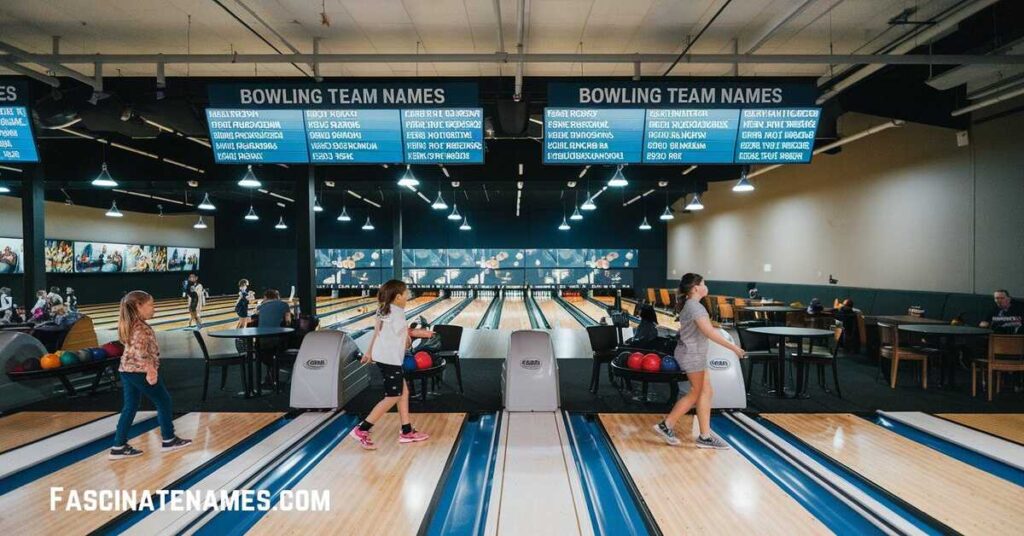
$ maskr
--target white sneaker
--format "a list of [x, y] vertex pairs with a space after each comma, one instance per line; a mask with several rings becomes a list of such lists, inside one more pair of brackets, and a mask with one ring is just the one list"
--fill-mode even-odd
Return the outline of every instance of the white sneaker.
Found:
[[679, 446], [681, 442], [672, 429], [666, 426], [663, 421], [653, 425], [653, 430], [668, 444], [672, 446]]

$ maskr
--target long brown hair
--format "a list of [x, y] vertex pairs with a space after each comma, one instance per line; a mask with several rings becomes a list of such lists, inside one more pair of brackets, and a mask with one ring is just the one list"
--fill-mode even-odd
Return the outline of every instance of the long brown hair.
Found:
[[397, 297], [403, 294], [407, 291], [407, 286], [403, 281], [392, 279], [383, 284], [378, 291], [377, 296], [378, 304], [377, 315], [381, 317], [389, 315], [391, 311], [391, 305]]
[[118, 334], [120, 341], [124, 344], [128, 344], [131, 339], [132, 332], [137, 324], [145, 321], [141, 318], [139, 307], [153, 299], [149, 293], [141, 290], [136, 290], [128, 293], [121, 299], [118, 323]]
[[680, 280], [680, 282], [676, 292], [676, 313], [681, 312], [690, 293], [694, 287], [700, 285], [704, 279], [701, 275], [694, 273], [686, 273]]

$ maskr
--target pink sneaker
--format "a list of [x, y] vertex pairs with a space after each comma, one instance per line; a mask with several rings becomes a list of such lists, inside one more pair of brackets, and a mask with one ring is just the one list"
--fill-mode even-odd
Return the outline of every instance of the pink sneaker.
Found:
[[369, 431], [362, 431], [357, 427], [352, 430], [349, 435], [359, 441], [361, 448], [368, 450], [375, 450], [377, 447], [372, 439]]
[[399, 443], [407, 443], [418, 442], [427, 440], [430, 436], [428, 434], [415, 430], [408, 434], [400, 433], [399, 438]]

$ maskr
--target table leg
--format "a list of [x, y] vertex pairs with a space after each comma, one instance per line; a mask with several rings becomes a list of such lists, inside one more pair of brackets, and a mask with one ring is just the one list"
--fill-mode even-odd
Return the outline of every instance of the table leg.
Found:
[[803, 339], [798, 338], [797, 351], [798, 359], [796, 361], [797, 365], [796, 370], [796, 391], [795, 396], [799, 398], [810, 398], [805, 392], [807, 387], [804, 378], [805, 365], [799, 358], [802, 354], [803, 343]]
[[780, 337], [778, 342], [779, 346], [778, 357], [778, 368], [776, 378], [776, 396], [780, 398], [786, 398], [785, 387], [786, 343], [786, 337]]

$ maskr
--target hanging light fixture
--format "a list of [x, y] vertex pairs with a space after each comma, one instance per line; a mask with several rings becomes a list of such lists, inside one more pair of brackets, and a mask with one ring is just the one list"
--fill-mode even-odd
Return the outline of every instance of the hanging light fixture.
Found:
[[433, 210], [445, 210], [449, 207], [444, 200], [440, 191], [439, 191], [436, 199], [431, 206]]
[[732, 187], [732, 192], [749, 192], [754, 190], [755, 188], [748, 178], [748, 169], [745, 165], [742, 171], [741, 176], [737, 183]]
[[207, 210], [211, 211], [216, 209], [215, 205], [213, 205], [211, 201], [208, 193], [206, 193], [200, 204], [197, 207], [198, 209], [203, 210]]
[[107, 164], [104, 162], [101, 166], [101, 170], [97, 176], [93, 180], [91, 184], [97, 187], [107, 187], [112, 188], [118, 186], [118, 183], [113, 179], [108, 170]]
[[411, 166], [407, 166], [405, 171], [399, 180], [397, 185], [408, 188], [412, 188], [419, 185], [418, 179], [416, 179], [411, 170]]
[[653, 227], [649, 224], [646, 216], [645, 215], [642, 222], [639, 226], [639, 229], [645, 231], [649, 230]]
[[465, 217], [463, 217], [462, 223], [459, 228], [460, 230], [464, 231], [468, 231], [472, 229], [472, 228], [468, 223], [468, 219]]
[[323, 212], [324, 210], [322, 206], [320, 205], [317, 197], [315, 197], [314, 200], [314, 206], [313, 208], [314, 212]]
[[193, 226], [194, 229], [205, 229], [208, 227], [206, 223], [204, 221], [201, 215], [200, 214], [197, 221]]
[[593, 201], [593, 199], [590, 194], [589, 189], [587, 192], [586, 198], [584, 202], [579, 208], [585, 211], [591, 211], [597, 208]]
[[336, 219], [339, 221], [346, 222], [351, 221], [351, 217], [347, 214], [347, 211], [345, 206], [343, 206], [343, 208], [341, 212]]
[[119, 218], [123, 217], [123, 213], [119, 210], [116, 204], [116, 199], [112, 204], [111, 208], [105, 213], [105, 216], [110, 217]]
[[623, 166], [619, 165], [616, 170], [612, 177], [608, 182], [608, 186], [613, 187], [624, 187], [628, 185], [628, 182], [624, 176], [622, 172]]
[[673, 220], [674, 216], [672, 213], [671, 209], [667, 204], [664, 211], [659, 217], [660, 220], [665, 221]]
[[571, 228], [566, 219], [563, 215], [563, 220], [559, 226], [558, 227], [559, 230], [566, 231], [571, 229]]
[[693, 211], [703, 210], [704, 206], [701, 201], [699, 193], [694, 193], [692, 198], [685, 208], [686, 210]]
[[369, 215], [364, 225], [362, 226], [362, 230], [369, 231], [374, 230], [374, 226], [371, 222]]
[[447, 217], [448, 220], [457, 221], [461, 219], [462, 219], [462, 217], [459, 213], [457, 207], [457, 203], [453, 203], [453, 211]]
[[583, 216], [580, 212], [578, 207], [576, 208], [575, 208], [573, 213], [570, 217], [569, 219], [575, 221], [582, 220]]
[[280, 230], [282, 230], [287, 229], [287, 225], [285, 223], [283, 219], [283, 216], [281, 216], [278, 223], [276, 224], [274, 228]]
[[2, 183], [0, 183], [0, 193], [10, 193], [11, 191], [9, 187]]
[[256, 178], [251, 165], [248, 165], [245, 173], [242, 178], [237, 182], [238, 186], [246, 188], [260, 188], [262, 185], [260, 181]]
[[253, 205], [250, 205], [250, 208], [248, 212], [244, 217], [245, 220], [250, 221], [255, 221], [259, 220], [259, 218], [254, 209]]

